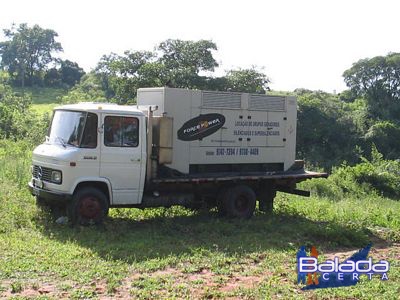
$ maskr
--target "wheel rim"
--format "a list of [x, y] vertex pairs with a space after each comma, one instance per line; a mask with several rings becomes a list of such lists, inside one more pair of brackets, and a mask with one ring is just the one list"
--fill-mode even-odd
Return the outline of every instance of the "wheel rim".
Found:
[[235, 207], [239, 212], [243, 212], [247, 211], [249, 202], [248, 198], [243, 195], [239, 195], [235, 200]]
[[101, 206], [98, 200], [94, 197], [89, 196], [83, 198], [79, 207], [79, 214], [82, 218], [87, 219], [96, 219], [100, 217], [101, 215]]

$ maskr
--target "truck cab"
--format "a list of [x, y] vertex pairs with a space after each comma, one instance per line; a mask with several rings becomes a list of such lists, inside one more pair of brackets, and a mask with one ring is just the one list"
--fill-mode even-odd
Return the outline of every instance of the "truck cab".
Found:
[[109, 205], [127, 205], [140, 203], [143, 194], [145, 174], [146, 150], [146, 129], [145, 116], [143, 112], [133, 107], [112, 104], [80, 103], [81, 104], [66, 105], [55, 108], [46, 141], [34, 150], [32, 161], [32, 179], [29, 185], [32, 192], [39, 202], [56, 203], [62, 205], [73, 201], [73, 196], [78, 193], [89, 194], [88, 190], [98, 189], [97, 195], [102, 194], [100, 202], [92, 196], [85, 196], [73, 209], [79, 209], [84, 218], [97, 220], [107, 213]]

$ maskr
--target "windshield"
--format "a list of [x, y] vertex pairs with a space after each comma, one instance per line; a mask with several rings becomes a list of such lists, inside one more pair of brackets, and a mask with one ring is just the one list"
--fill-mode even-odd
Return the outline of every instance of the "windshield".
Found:
[[63, 145], [70, 145], [74, 146], [79, 147], [81, 140], [87, 114], [86, 112], [82, 112], [59, 110], [55, 110], [53, 117], [49, 137], [49, 143], [59, 143]]

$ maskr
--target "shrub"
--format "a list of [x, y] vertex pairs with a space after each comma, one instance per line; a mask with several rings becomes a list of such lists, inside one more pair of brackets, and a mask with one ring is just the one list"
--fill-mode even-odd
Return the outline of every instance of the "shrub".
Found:
[[384, 156], [386, 158], [391, 159], [395, 159], [400, 158], [400, 126], [392, 122], [388, 121], [381, 121], [376, 123], [370, 127], [365, 135], [365, 139], [367, 143], [374, 144]]
[[40, 116], [34, 113], [31, 109], [31, 95], [24, 93], [20, 94], [14, 92], [8, 82], [8, 77], [4, 73], [0, 73], [0, 139], [2, 138], [16, 140], [27, 140], [35, 144], [39, 144], [45, 135], [45, 132], [49, 124], [50, 116], [47, 114]]
[[400, 161], [388, 160], [383, 159], [383, 155], [373, 145], [372, 152], [372, 159], [368, 160], [362, 157], [362, 162], [354, 166], [343, 165], [338, 168], [334, 168], [330, 177], [326, 180], [322, 179], [314, 180], [304, 183], [303, 186], [311, 190], [315, 194], [322, 197], [333, 198], [340, 199], [348, 195], [359, 197], [363, 197], [372, 193], [397, 200], [400, 199]]
[[9, 232], [19, 228], [24, 228], [33, 226], [35, 218], [37, 218], [37, 210], [34, 204], [34, 198], [30, 196], [27, 188], [27, 184], [30, 178], [31, 153], [33, 145], [29, 142], [23, 141], [16, 142], [8, 140], [0, 140], [0, 190], [2, 191], [0, 194], [0, 233]]

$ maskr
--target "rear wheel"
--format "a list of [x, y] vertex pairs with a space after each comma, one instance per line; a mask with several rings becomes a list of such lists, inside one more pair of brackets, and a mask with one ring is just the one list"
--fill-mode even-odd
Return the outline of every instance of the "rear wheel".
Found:
[[68, 214], [69, 218], [73, 224], [85, 225], [98, 224], [102, 223], [102, 222], [107, 215], [109, 207], [107, 197], [99, 190], [95, 188], [88, 187], [80, 190], [74, 195], [73, 199], [68, 208]]
[[233, 217], [247, 219], [253, 216], [256, 204], [256, 196], [253, 190], [249, 187], [245, 185], [240, 185], [231, 188], [227, 190], [224, 201], [226, 211], [228, 216]]

